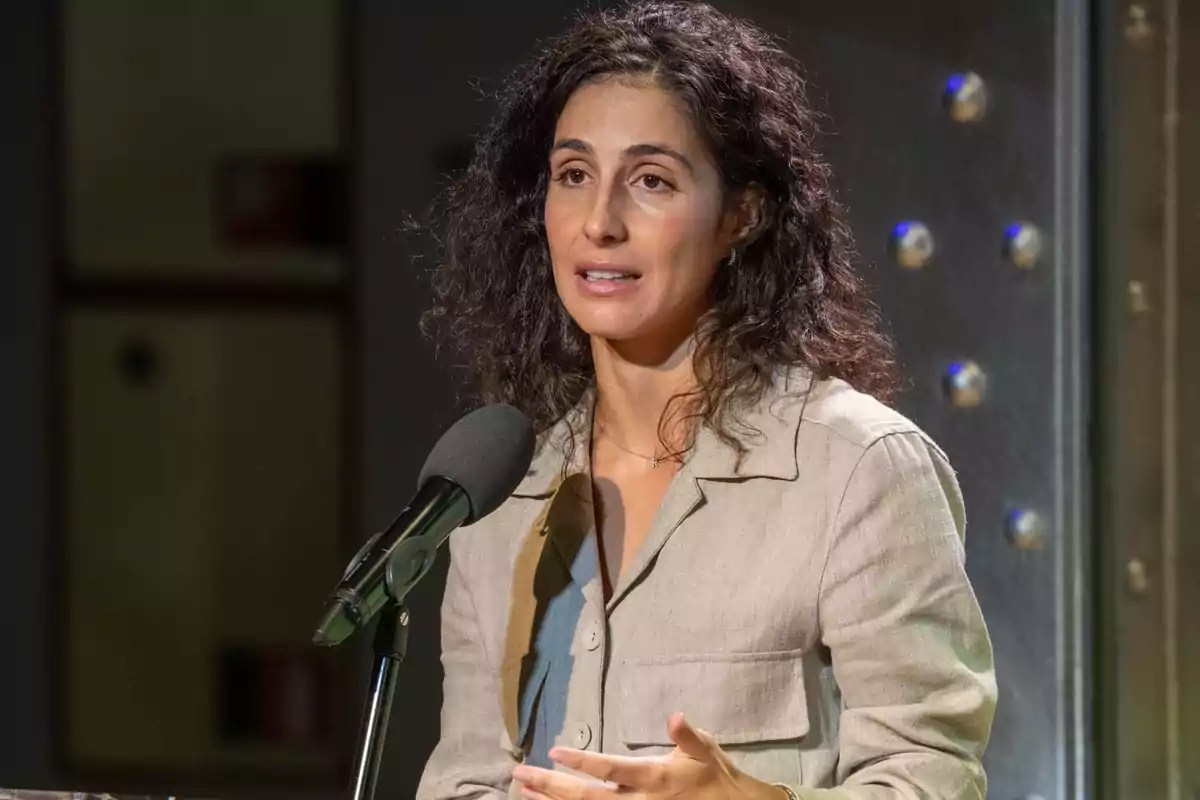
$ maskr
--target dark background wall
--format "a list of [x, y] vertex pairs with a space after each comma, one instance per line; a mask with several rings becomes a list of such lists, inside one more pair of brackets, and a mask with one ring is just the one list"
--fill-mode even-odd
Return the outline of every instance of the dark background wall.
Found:
[[[1168, 162], [1187, 172], [1193, 129], [1185, 127], [1168, 159], [1160, 121], [1170, 115], [1169, 76], [1191, 86], [1171, 58], [1172, 2], [1142, 4], [1143, 18], [1116, 3], [919, 0], [886, 4], [855, 0], [832, 4], [731, 0], [717, 5], [747, 15], [786, 38], [810, 78], [810, 101], [827, 114], [823, 142], [858, 240], [861, 263], [897, 337], [909, 386], [899, 405], [948, 449], [968, 497], [968, 564], [997, 648], [1002, 703], [987, 761], [993, 797], [1079, 798], [1140, 787], [1154, 797], [1189, 751], [1181, 736], [1198, 717], [1184, 601], [1190, 483], [1173, 463], [1163, 421], [1186, 407], [1164, 401], [1165, 374], [1191, 365], [1166, 309], [1164, 286], [1192, 287], [1181, 245], [1188, 233], [1189, 176], [1174, 196], [1164, 191]], [[427, 303], [428, 240], [406, 231], [409, 217], [420, 219], [493, 107], [487, 95], [541, 38], [561, 28], [578, 6], [569, 0], [527, 0], [520, 5], [452, 0], [432, 6], [376, 0], [342, 4], [343, 79], [321, 103], [339, 108], [339, 156], [349, 170], [351, 233], [340, 256], [353, 270], [340, 286], [271, 292], [238, 284], [185, 283], [169, 288], [165, 314], [172, 325], [193, 319], [179, 308], [248, 316], [311, 311], [335, 319], [346, 373], [343, 484], [327, 489], [346, 520], [338, 535], [344, 555], [403, 506], [430, 444], [472, 400], [461, 393], [454, 364], [420, 336], [415, 321]], [[0, 507], [6, 511], [0, 566], [0, 786], [181, 791], [208, 796], [338, 797], [337, 785], [294, 776], [215, 777], [200, 769], [78, 771], [64, 757], [60, 597], [66, 593], [64, 460], [59, 325], [80, 292], [62, 288], [67, 218], [62, 107], [62, 3], [16, 4], [2, 12], [0, 88], [0, 241], [8, 267], [0, 271], [0, 362], [6, 366], [0, 407]], [[412, 598], [411, 655], [401, 674], [381, 795], [409, 796], [437, 734], [440, 685], [437, 633], [444, 560]], [[948, 115], [942, 91], [951, 75], [968, 69], [983, 77], [989, 93], [988, 113], [976, 123], [960, 124]], [[342, 753], [352, 742], [368, 660], [364, 642], [334, 654], [351, 679], [338, 696]], [[938, 246], [925, 268], [902, 269], [889, 248], [893, 227], [917, 219], [930, 228]], [[1031, 270], [1014, 266], [1002, 250], [1004, 230], [1017, 220], [1036, 224], [1045, 239], [1042, 257]], [[959, 408], [945, 389], [948, 371], [969, 359], [988, 376], [982, 405]], [[1088, 486], [1095, 467], [1115, 521], [1092, 526]], [[1095, 466], [1089, 431], [1121, 419], [1150, 419], [1110, 431]], [[285, 11], [258, 2], [257, 13], [280, 13], [279, 41], [263, 43], [263, 60], [289, 43]], [[322, 600], [300, 582], [276, 600], [303, 609]], [[1102, 246], [1103, 303], [1094, 303], [1092, 243]], [[1098, 94], [1106, 115], [1091, 115], [1093, 73], [1121, 92]], [[1109, 343], [1094, 374], [1090, 338], [1098, 328]], [[159, 310], [161, 286], [138, 293], [140, 310]], [[1035, 535], [1014, 537], [1011, 514], [1024, 511]], [[1121, 402], [1091, 404], [1106, 385], [1122, 387]], [[283, 510], [250, 505], [250, 518], [276, 522]], [[1146, 583], [1130, 582], [1133, 559], [1151, 568]], [[109, 309], [125, 303], [128, 286], [103, 294]], [[1106, 235], [1093, 237], [1092, 212], [1103, 207]], [[1168, 696], [1185, 701], [1174, 724], [1163, 706]], [[332, 585], [342, 565], [334, 562], [315, 582]], [[197, 19], [179, 16], [183, 38]], [[1087, 784], [1098, 761], [1103, 785]], [[197, 102], [196, 121], [211, 122]]]
[[51, 390], [48, 380], [52, 173], [50, 160], [53, 138], [50, 122], [51, 61], [46, 33], [49, 14], [46, 3], [24, 3], [5, 8], [0, 26], [0, 107], [5, 109], [0, 131], [0, 170], [9, 177], [0, 184], [0, 240], [3, 244], [4, 266], [0, 271], [0, 364], [5, 365], [0, 399], [0, 505], [6, 512], [0, 552], [0, 600], [6, 610], [0, 617], [0, 713], [4, 721], [0, 744], [0, 784], [47, 785], [51, 779], [50, 682], [47, 646], [49, 627], [49, 499], [47, 495], [48, 458], [46, 412]]

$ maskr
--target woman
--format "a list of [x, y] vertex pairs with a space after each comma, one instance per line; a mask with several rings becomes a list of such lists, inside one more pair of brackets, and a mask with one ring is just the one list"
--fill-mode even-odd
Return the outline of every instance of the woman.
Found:
[[790, 61], [763, 33], [704, 5], [649, 2], [584, 18], [516, 75], [466, 174], [449, 195], [446, 249], [433, 315], [470, 354], [486, 400], [510, 402], [530, 414], [542, 436], [530, 473], [509, 501], [484, 522], [455, 534], [443, 612], [444, 701], [441, 739], [422, 778], [418, 798], [739, 798], [981, 798], [986, 791], [981, 762], [996, 698], [989, 638], [963, 567], [963, 507], [955, 477], [942, 452], [913, 424], [878, 401], [891, 387], [889, 348], [849, 261], [849, 238], [830, 197], [827, 168], [813, 149], [813, 119]]

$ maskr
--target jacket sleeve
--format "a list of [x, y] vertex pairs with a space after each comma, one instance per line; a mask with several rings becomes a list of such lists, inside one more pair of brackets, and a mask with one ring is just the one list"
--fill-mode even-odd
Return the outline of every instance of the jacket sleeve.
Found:
[[450, 536], [451, 561], [441, 611], [442, 660], [444, 675], [440, 738], [425, 766], [415, 800], [502, 800], [508, 796], [511, 770], [516, 762], [504, 748], [504, 728], [501, 715], [497, 673], [489, 668], [482, 643], [478, 615], [456, 553], [456, 536]]
[[802, 800], [983, 800], [987, 783], [980, 760], [990, 734], [997, 696], [991, 644], [979, 606], [964, 569], [964, 505], [954, 473], [943, 454], [917, 431], [885, 435], [866, 448], [850, 477], [832, 528], [818, 600], [818, 618], [822, 641], [831, 653], [836, 681], [842, 694], [837, 789], [793, 789]]

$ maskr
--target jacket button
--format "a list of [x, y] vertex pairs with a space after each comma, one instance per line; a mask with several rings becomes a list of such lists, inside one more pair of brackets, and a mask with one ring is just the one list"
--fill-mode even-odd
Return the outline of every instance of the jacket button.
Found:
[[574, 733], [573, 742], [575, 749], [585, 750], [590, 743], [592, 738], [592, 730], [590, 726], [586, 724], [579, 724]]
[[588, 629], [585, 635], [585, 646], [590, 652], [595, 650], [600, 646], [601, 637], [598, 624], [593, 623]]

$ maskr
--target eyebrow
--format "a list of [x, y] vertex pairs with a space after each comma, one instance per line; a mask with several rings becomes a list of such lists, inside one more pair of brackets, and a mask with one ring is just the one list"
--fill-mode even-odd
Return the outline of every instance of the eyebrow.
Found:
[[[639, 143], [626, 148], [625, 155], [634, 157], [652, 155], [662, 155], [673, 159], [677, 161], [690, 172], [694, 174], [694, 167], [688, 158], [681, 153], [663, 144], [653, 143]], [[551, 150], [551, 154], [559, 150], [569, 150], [589, 155], [593, 153], [592, 147], [585, 141], [578, 139], [563, 139], [556, 142]]]

